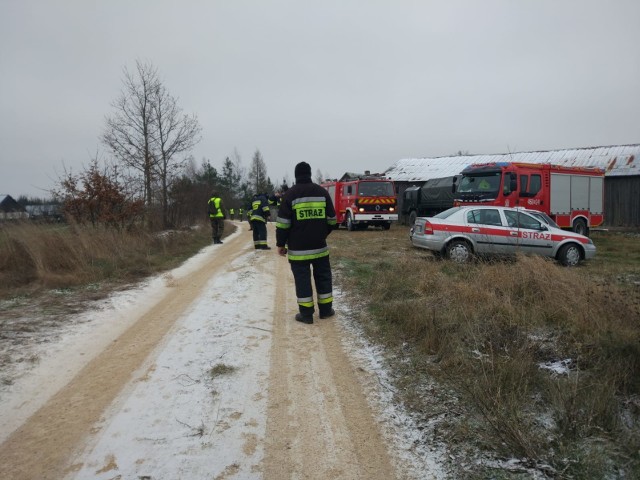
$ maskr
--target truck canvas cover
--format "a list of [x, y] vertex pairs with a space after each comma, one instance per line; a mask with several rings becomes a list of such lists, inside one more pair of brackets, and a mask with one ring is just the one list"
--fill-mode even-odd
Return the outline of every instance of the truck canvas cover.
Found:
[[453, 179], [456, 178], [452, 176], [450, 177], [446, 177], [431, 179], [426, 182], [422, 187], [423, 203], [435, 206], [441, 206], [447, 208], [453, 205], [454, 195], [452, 191]]

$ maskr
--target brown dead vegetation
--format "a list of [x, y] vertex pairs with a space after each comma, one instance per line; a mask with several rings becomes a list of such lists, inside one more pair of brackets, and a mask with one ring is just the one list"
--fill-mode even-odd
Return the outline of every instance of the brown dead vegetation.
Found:
[[[459, 475], [469, 478], [513, 478], [509, 475], [535, 472], [549, 478], [638, 478], [640, 471], [640, 287], [634, 279], [640, 278], [640, 236], [599, 233], [594, 235], [599, 257], [578, 268], [568, 269], [544, 258], [520, 256], [514, 259], [483, 261], [461, 266], [411, 247], [406, 229], [399, 226], [388, 231], [336, 232], [331, 237], [333, 263], [338, 265], [339, 283], [357, 302], [359, 318], [372, 337], [396, 353], [392, 363], [397, 375], [398, 399], [408, 405], [425, 424], [425, 441], [447, 443], [452, 449]], [[518, 458], [516, 472], [503, 461]]]
[[209, 227], [204, 225], [194, 229], [176, 232], [150, 233], [142, 230], [120, 231], [113, 229], [75, 225], [36, 225], [28, 223], [3, 224], [0, 229], [0, 299], [18, 295], [54, 289], [63, 289], [109, 281], [120, 283], [134, 281], [148, 275], [174, 267], [210, 242]]

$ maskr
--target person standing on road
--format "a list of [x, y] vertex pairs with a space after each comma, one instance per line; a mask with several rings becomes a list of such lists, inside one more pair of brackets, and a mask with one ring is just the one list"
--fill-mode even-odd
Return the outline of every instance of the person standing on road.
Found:
[[230, 208], [229, 210], [230, 218], [233, 222], [235, 219], [235, 212], [234, 208]]
[[250, 217], [251, 230], [253, 231], [254, 249], [271, 250], [267, 243], [267, 228], [266, 224], [270, 215], [270, 211], [266, 195], [260, 194], [255, 194], [252, 200], [252, 205]]
[[213, 243], [216, 244], [222, 244], [221, 237], [224, 230], [224, 220], [226, 217], [222, 200], [218, 193], [213, 191], [209, 200], [207, 212], [211, 222]]
[[282, 198], [276, 223], [276, 244], [280, 255], [288, 257], [294, 278], [299, 311], [294, 320], [307, 324], [312, 324], [315, 310], [311, 277], [312, 268], [320, 319], [328, 318], [334, 315], [332, 289], [332, 275], [326, 238], [336, 226], [336, 214], [332, 200], [326, 189], [312, 182], [311, 166], [305, 162], [297, 163], [294, 171], [296, 184], [287, 190]]

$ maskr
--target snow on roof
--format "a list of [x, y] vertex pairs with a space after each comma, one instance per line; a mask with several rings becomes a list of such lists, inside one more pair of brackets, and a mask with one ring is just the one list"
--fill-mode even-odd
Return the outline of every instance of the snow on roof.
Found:
[[405, 159], [399, 160], [384, 173], [394, 181], [424, 181], [431, 178], [436, 178], [456, 175], [469, 165], [474, 164], [498, 162], [548, 163], [558, 165], [576, 167], [596, 167], [604, 169], [606, 176], [623, 176], [640, 175], [640, 144], [598, 147], [561, 150], [472, 155]]
[[59, 213], [61, 209], [59, 205], [53, 204], [49, 204], [45, 205], [29, 205], [25, 206], [26, 211], [30, 214], [35, 216], [44, 215], [54, 215]]

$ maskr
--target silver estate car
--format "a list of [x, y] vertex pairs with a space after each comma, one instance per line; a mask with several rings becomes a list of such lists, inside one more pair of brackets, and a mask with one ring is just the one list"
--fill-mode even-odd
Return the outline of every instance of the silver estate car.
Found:
[[546, 215], [524, 209], [493, 206], [463, 206], [451, 208], [432, 217], [418, 217], [410, 232], [411, 243], [416, 247], [427, 249], [461, 263], [467, 262], [475, 255], [510, 255], [520, 252], [526, 254], [537, 254], [553, 258], [566, 266], [575, 266], [583, 260], [593, 258], [596, 252], [596, 247], [588, 237], [575, 233], [559, 229]]

